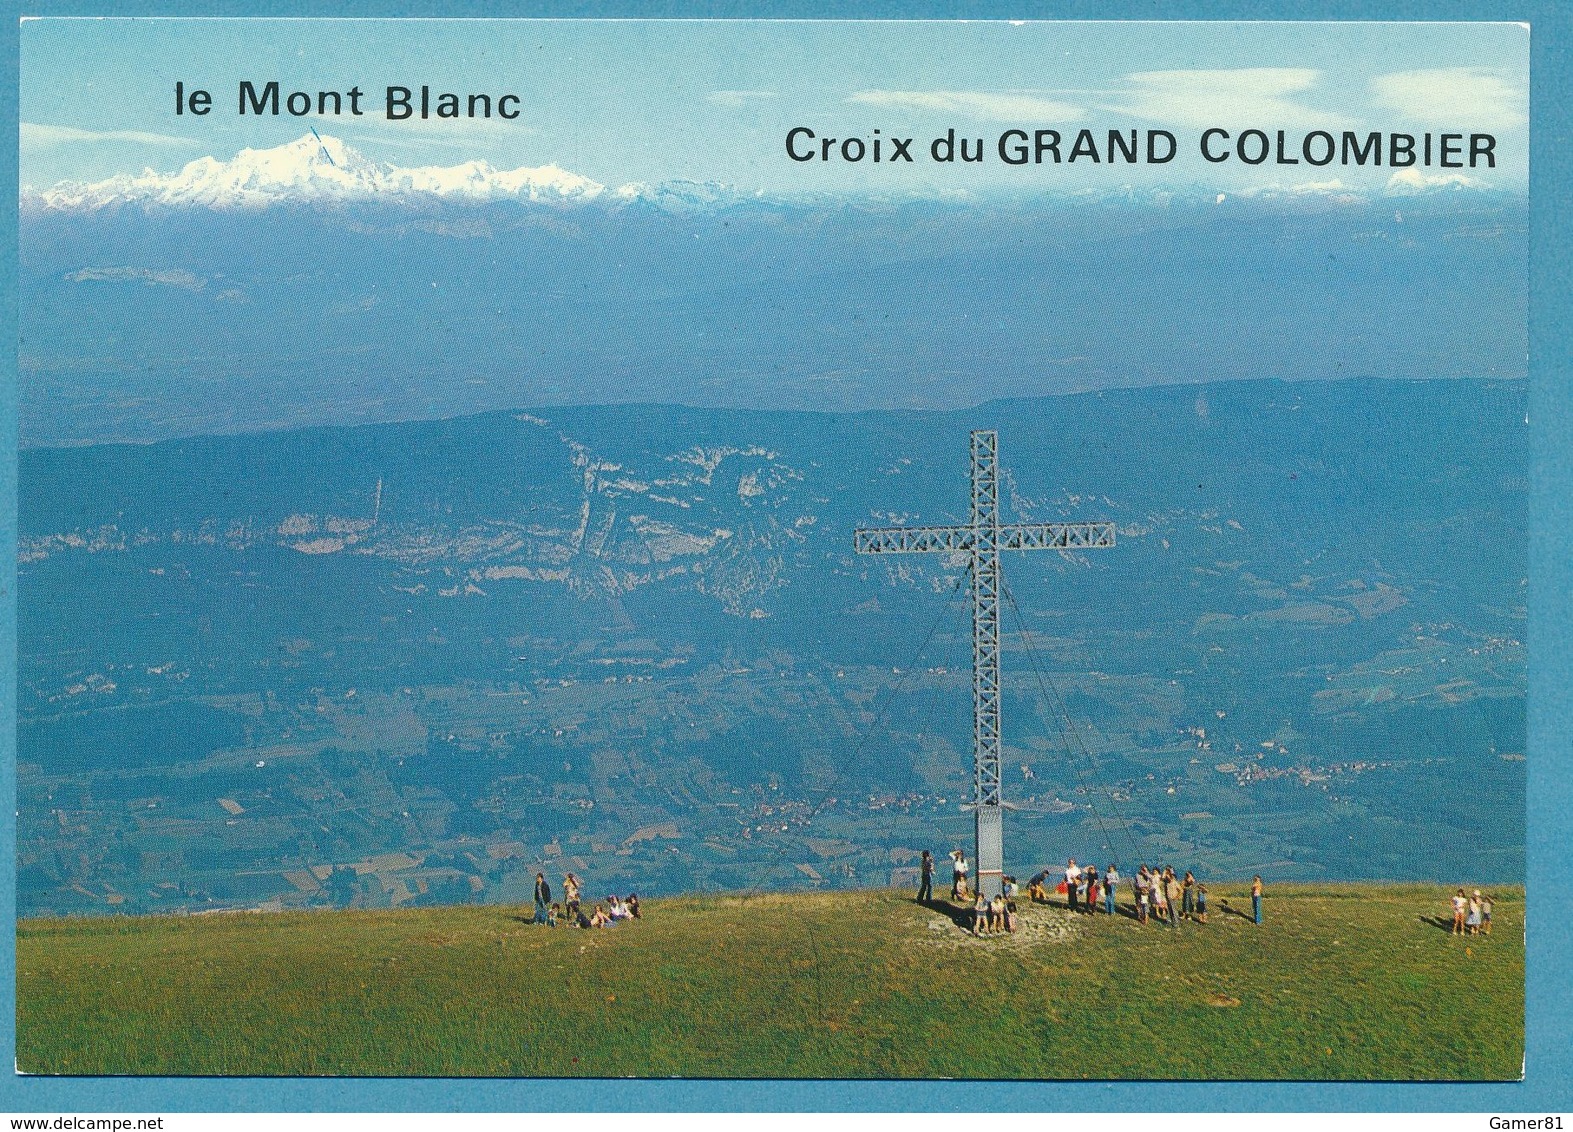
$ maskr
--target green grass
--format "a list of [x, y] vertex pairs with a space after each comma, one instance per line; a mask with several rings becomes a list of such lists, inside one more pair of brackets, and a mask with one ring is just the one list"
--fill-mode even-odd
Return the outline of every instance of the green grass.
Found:
[[[392, 911], [24, 921], [18, 928], [18, 1064], [25, 1073], [114, 1074], [1097, 1078], [1518, 1079], [1524, 1050], [1523, 890], [1498, 890], [1494, 936], [1459, 940], [1426, 919], [1445, 914], [1445, 893], [1434, 887], [1360, 885], [1337, 889], [1273, 885], [1262, 927], [1215, 908], [1209, 924], [1143, 928], [1124, 918], [1073, 918], [1057, 907], [1031, 909], [1019, 936], [977, 941], [899, 892], [684, 898], [649, 902], [643, 921], [596, 932], [519, 923], [517, 909], [491, 906]], [[1245, 889], [1218, 889], [1212, 898], [1248, 907]]]

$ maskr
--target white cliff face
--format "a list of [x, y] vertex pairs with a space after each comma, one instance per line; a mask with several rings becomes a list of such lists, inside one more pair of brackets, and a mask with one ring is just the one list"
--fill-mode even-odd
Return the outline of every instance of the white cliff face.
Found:
[[95, 183], [65, 182], [34, 195], [47, 208], [89, 210], [123, 204], [230, 209], [261, 207], [284, 202], [347, 202], [372, 199], [432, 197], [476, 201], [515, 199], [570, 203], [594, 200], [606, 190], [602, 184], [552, 165], [498, 171], [485, 161], [472, 161], [449, 167], [433, 166], [404, 168], [369, 159], [336, 137], [308, 135], [273, 149], [244, 149], [228, 162], [208, 156], [189, 163], [177, 173], [161, 174], [149, 169], [138, 175], [123, 174]]

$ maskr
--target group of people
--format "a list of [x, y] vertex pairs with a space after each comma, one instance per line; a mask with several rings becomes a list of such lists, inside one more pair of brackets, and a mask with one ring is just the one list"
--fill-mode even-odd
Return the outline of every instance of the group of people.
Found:
[[569, 925], [587, 929], [612, 926], [622, 921], [641, 918], [639, 898], [636, 893], [623, 898], [608, 894], [603, 903], [596, 903], [587, 911], [581, 900], [581, 882], [571, 871], [565, 875], [563, 885], [563, 903], [554, 903], [552, 890], [543, 873], [538, 872], [535, 879], [533, 923], [550, 927]]
[[1475, 889], [1472, 896], [1466, 896], [1465, 888], [1459, 888], [1451, 900], [1452, 912], [1452, 935], [1491, 935], [1493, 899], [1490, 895], [1483, 895], [1480, 889]]
[[[1152, 918], [1176, 928], [1182, 919], [1207, 923], [1209, 903], [1207, 888], [1188, 870], [1181, 877], [1170, 865], [1158, 870], [1143, 864], [1131, 881], [1135, 919], [1144, 925]], [[1115, 863], [1100, 872], [1096, 865], [1079, 866], [1073, 857], [1062, 870], [1044, 868], [1029, 881], [1027, 895], [1033, 903], [1048, 903], [1051, 879], [1057, 871], [1064, 879], [1054, 882], [1055, 891], [1064, 893], [1069, 911], [1096, 914], [1100, 908], [1107, 915], [1116, 914], [1118, 889], [1123, 880]], [[1016, 929], [1015, 880], [1005, 876], [1002, 894], [990, 900], [978, 892], [973, 908], [973, 933], [979, 935]], [[951, 851], [952, 900], [964, 902], [972, 898], [969, 889], [969, 865], [962, 849]], [[921, 852], [919, 903], [932, 901], [934, 861], [928, 849]], [[1255, 924], [1262, 924], [1263, 881], [1258, 874], [1252, 881], [1252, 919]], [[1489, 903], [1484, 918], [1489, 925]]]
[[[1143, 864], [1130, 881], [1136, 921], [1145, 924], [1152, 918], [1175, 927], [1183, 919], [1206, 924], [1208, 916], [1208, 889], [1188, 870], [1182, 877], [1169, 865], [1160, 870]], [[1123, 880], [1116, 865], [1112, 863], [1100, 873], [1096, 865], [1079, 866], [1073, 857], [1064, 868], [1057, 889], [1065, 894], [1068, 910], [1094, 914], [1101, 908], [1106, 915], [1116, 914], [1119, 887]], [[1048, 902], [1048, 882], [1054, 870], [1045, 869], [1034, 877], [1028, 886], [1029, 897], [1036, 902]]]
[[[1002, 891], [991, 899], [977, 891], [972, 908], [972, 933], [976, 936], [1016, 932], [1018, 924], [1017, 890], [1014, 878], [1004, 877]], [[964, 903], [973, 898], [968, 881], [970, 868], [963, 852], [958, 849], [951, 852], [952, 878], [951, 900]], [[926, 849], [921, 852], [920, 871], [920, 887], [916, 898], [918, 903], [927, 904], [933, 900], [933, 876], [935, 864], [931, 852]]]
[[1009, 899], [1004, 892], [989, 900], [979, 893], [974, 904], [972, 932], [975, 936], [1016, 932], [1018, 924], [1018, 913], [1015, 899]]

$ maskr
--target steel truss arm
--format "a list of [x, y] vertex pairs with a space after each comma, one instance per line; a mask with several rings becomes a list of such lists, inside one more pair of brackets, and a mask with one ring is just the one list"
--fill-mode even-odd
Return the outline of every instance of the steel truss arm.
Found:
[[[937, 553], [974, 551], [979, 548], [980, 530], [972, 526], [945, 526], [941, 527], [898, 527], [858, 529], [855, 534], [855, 550], [862, 554], [889, 553]], [[1115, 546], [1115, 525], [1111, 522], [1080, 522], [1076, 523], [1015, 524], [998, 526], [996, 547], [1001, 550], [1059, 549], [1064, 550], [1109, 548]]]

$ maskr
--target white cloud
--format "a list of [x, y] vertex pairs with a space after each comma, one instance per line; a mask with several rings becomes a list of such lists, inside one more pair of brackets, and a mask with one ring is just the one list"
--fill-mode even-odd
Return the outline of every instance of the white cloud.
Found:
[[1169, 124], [1187, 127], [1322, 129], [1346, 128], [1354, 124], [1349, 118], [1303, 105], [1289, 97], [1313, 89], [1319, 81], [1320, 71], [1306, 68], [1248, 68], [1227, 70], [1176, 70], [1139, 72], [1125, 76], [1132, 88], [1107, 105], [1107, 109]]
[[1478, 189], [1485, 186], [1485, 182], [1460, 174], [1447, 174], [1429, 175], [1412, 168], [1395, 172], [1388, 180], [1383, 190], [1385, 195], [1394, 196], [1419, 195], [1432, 192], [1453, 190]]
[[183, 269], [157, 270], [125, 266], [87, 267], [64, 276], [68, 282], [131, 282], [157, 286], [168, 286], [194, 291], [202, 291], [206, 285], [205, 279]]
[[1317, 198], [1349, 203], [1364, 200], [1363, 196], [1337, 177], [1326, 180], [1291, 183], [1275, 182], [1235, 189], [1235, 195], [1245, 198]]
[[131, 143], [149, 146], [181, 146], [198, 144], [195, 139], [140, 131], [93, 131], [73, 127], [48, 125], [21, 121], [19, 125], [19, 138], [21, 146], [37, 148], [78, 143]]
[[756, 90], [720, 90], [712, 92], [707, 96], [707, 100], [714, 104], [734, 108], [777, 98], [776, 92]]
[[1038, 97], [1030, 94], [963, 91], [893, 91], [872, 90], [853, 93], [847, 100], [857, 104], [958, 114], [985, 121], [1010, 122], [1061, 122], [1079, 120], [1085, 114], [1082, 107]]
[[1523, 125], [1527, 120], [1527, 95], [1523, 89], [1488, 71], [1466, 67], [1416, 70], [1394, 73], [1373, 78], [1370, 83], [1378, 104], [1418, 121], [1455, 126], [1460, 128], [1505, 129]]
[[[429, 150], [464, 152], [466, 157], [491, 156], [510, 143], [540, 133], [537, 129], [517, 120], [489, 119], [413, 119], [391, 122], [374, 119], [359, 121], [314, 116], [305, 120], [314, 125], [323, 136], [331, 134], [373, 146], [407, 152]], [[512, 158], [498, 157], [505, 161]]]

